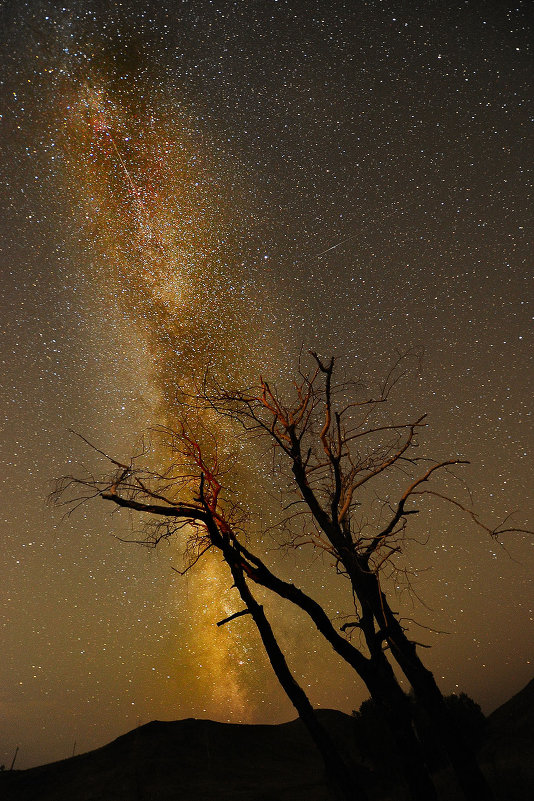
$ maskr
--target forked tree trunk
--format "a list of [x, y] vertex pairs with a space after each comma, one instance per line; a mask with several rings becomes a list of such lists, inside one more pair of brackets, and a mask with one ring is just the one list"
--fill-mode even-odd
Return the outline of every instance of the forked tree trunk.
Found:
[[283, 653], [280, 648], [262, 606], [256, 601], [247, 585], [241, 566], [236, 564], [232, 551], [223, 547], [223, 552], [231, 570], [237, 590], [255, 622], [270, 662], [281, 685], [294, 706], [316, 745], [324, 761], [328, 781], [344, 801], [369, 801], [366, 790], [358, 780], [356, 772], [347, 765], [327, 731], [319, 721], [306, 694], [291, 674]]
[[368, 609], [361, 615], [360, 626], [370, 653], [370, 663], [363, 676], [373, 699], [382, 709], [399, 753], [402, 771], [412, 798], [416, 801], [436, 801], [437, 793], [428, 769], [422, 748], [414, 729], [412, 711], [408, 699], [399, 684], [393, 670], [384, 653], [382, 640], [377, 634], [373, 611]]
[[[376, 671], [377, 676], [382, 674], [379, 681], [381, 687], [372, 692], [371, 696], [382, 710], [394, 739], [400, 759], [403, 775], [410, 793], [410, 797], [416, 801], [437, 801], [437, 793], [426, 764], [425, 758], [421, 744], [414, 730], [411, 710], [409, 700], [398, 684], [391, 667], [388, 662], [385, 676], [382, 668]], [[387, 675], [391, 670], [391, 676]]]
[[459, 784], [467, 801], [493, 801], [494, 796], [480, 767], [473, 749], [453, 719], [433, 675], [423, 664], [415, 652], [415, 646], [405, 637], [406, 642], [391, 648], [394, 657], [412, 685], [416, 699], [425, 710], [430, 720], [433, 733], [446, 752], [453, 767]]
[[401, 770], [413, 801], [434, 801], [438, 797], [428, 769], [421, 744], [414, 730], [412, 709], [407, 697], [399, 685], [393, 670], [382, 650], [382, 642], [377, 642], [374, 618], [370, 609], [365, 634], [370, 643], [371, 659], [365, 657], [334, 629], [328, 617], [320, 605], [292, 584], [281, 580], [272, 574], [265, 565], [245, 548], [240, 547], [231, 554], [233, 559], [238, 561], [242, 552], [252, 564], [247, 573], [253, 580], [300, 607], [311, 617], [318, 629], [334, 649], [355, 671], [365, 684], [375, 702], [381, 708], [400, 755]]
[[408, 638], [380, 589], [376, 575], [367, 570], [363, 582], [359, 582], [359, 598], [372, 608], [375, 618], [389, 645], [391, 653], [411, 685], [416, 698], [429, 717], [434, 734], [446, 753], [454, 770], [459, 785], [467, 801], [493, 801], [494, 795], [478, 763], [475, 752], [453, 719], [445, 703], [444, 698], [431, 671], [426, 668], [417, 653], [415, 644]]

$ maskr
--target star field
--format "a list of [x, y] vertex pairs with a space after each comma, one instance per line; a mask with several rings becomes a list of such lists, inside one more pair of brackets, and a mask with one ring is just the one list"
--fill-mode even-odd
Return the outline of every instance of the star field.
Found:
[[[57, 759], [97, 746], [148, 719], [192, 716], [257, 723], [289, 719], [294, 713], [274, 681], [247, 619], [218, 630], [214, 623], [237, 609], [222, 565], [209, 558], [196, 574], [181, 579], [170, 568], [180, 556], [177, 545], [151, 552], [119, 542], [136, 523], [94, 501], [67, 519], [45, 503], [54, 479], [82, 464], [99, 471], [99, 463], [69, 431], [75, 430], [119, 458], [127, 458], [148, 426], [175, 420], [177, 402], [208, 366], [221, 379], [248, 385], [259, 373], [284, 383], [302, 348], [337, 354], [344, 367], [378, 380], [396, 349], [424, 349], [423, 358], [399, 391], [391, 413], [429, 413], [424, 450], [437, 458], [469, 458], [462, 475], [485, 519], [496, 522], [514, 511], [516, 525], [532, 529], [533, 274], [532, 269], [532, 35], [526, 3], [275, 2], [84, 2], [5, 2], [1, 11], [1, 246], [2, 548], [1, 762], [8, 764], [19, 744], [18, 768]], [[412, 546], [407, 557], [418, 570], [416, 589], [427, 607], [401, 593], [402, 614], [448, 634], [413, 630], [433, 648], [426, 656], [444, 691], [465, 690], [489, 711], [532, 678], [532, 537], [513, 535], [502, 548], [458, 513], [437, 505], [415, 531], [428, 544]], [[264, 599], [294, 671], [316, 705], [355, 709], [365, 693], [293, 611]], [[299, 554], [281, 558], [270, 539], [261, 546], [264, 558], [323, 602], [331, 615], [341, 621], [351, 602], [323, 562]], [[250, 481], [247, 462], [234, 480], [252, 508], [260, 499], [259, 484], [270, 481], [268, 459]]]

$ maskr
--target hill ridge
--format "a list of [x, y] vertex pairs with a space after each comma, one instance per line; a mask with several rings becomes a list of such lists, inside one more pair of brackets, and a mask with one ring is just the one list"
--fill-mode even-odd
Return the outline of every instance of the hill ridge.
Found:
[[[333, 801], [324, 779], [322, 762], [304, 726], [298, 718], [278, 724], [229, 723], [191, 717], [177, 721], [153, 720], [123, 734], [97, 749], [59, 761], [21, 771], [10, 771], [0, 774], [0, 797], [4, 801], [172, 801]], [[499, 801], [530, 801], [534, 776], [534, 679], [488, 717], [488, 737], [480, 750], [481, 761], [491, 778]], [[367, 765], [356, 747], [353, 717], [333, 708], [316, 710], [340, 748], [353, 761], [369, 788], [372, 798], [396, 798], [396, 777], [388, 775], [386, 754], [383, 768]], [[454, 801], [457, 797], [449, 777], [442, 771], [437, 777], [443, 800]]]

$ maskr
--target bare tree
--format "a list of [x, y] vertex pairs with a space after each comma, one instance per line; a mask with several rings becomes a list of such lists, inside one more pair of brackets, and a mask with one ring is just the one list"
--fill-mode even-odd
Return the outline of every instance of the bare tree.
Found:
[[[216, 455], [210, 466], [204, 458], [199, 443], [188, 435], [183, 424], [178, 431], [165, 431], [173, 458], [170, 466], [163, 472], [156, 472], [137, 465], [137, 461], [145, 455], [145, 449], [126, 464], [113, 459], [82, 437], [84, 441], [114, 466], [113, 474], [106, 478], [67, 476], [59, 481], [52, 500], [66, 503], [73, 509], [91, 498], [100, 497], [117, 505], [150, 516], [153, 521], [146, 524], [145, 536], [135, 542], [153, 548], [163, 541], [183, 530], [187, 532], [182, 575], [193, 568], [207, 551], [214, 548], [220, 551], [229, 569], [235, 587], [244, 605], [243, 609], [220, 621], [217, 625], [222, 626], [243, 615], [250, 614], [260, 635], [266, 654], [279, 682], [308, 730], [324, 761], [328, 781], [344, 801], [368, 801], [367, 792], [353, 766], [348, 765], [328, 732], [317, 717], [307, 696], [292, 674], [263, 608], [254, 597], [247, 580], [255, 572], [254, 557], [241, 546], [236, 532], [239, 526], [235, 507], [229, 506], [226, 512], [219, 503], [219, 495], [222, 488], [218, 478], [218, 463]], [[188, 496], [186, 501], [175, 500], [181, 494]]]
[[[143, 465], [144, 449], [125, 465], [95, 448], [114, 468], [113, 473], [105, 478], [67, 476], [59, 482], [55, 497], [73, 508], [91, 498], [100, 497], [121, 507], [149, 515], [142, 537], [133, 541], [151, 548], [181, 532], [186, 531], [183, 574], [191, 570], [208, 550], [214, 548], [220, 550], [246, 607], [218, 624], [222, 625], [244, 614], [251, 614], [278, 679], [320, 749], [332, 782], [354, 789], [355, 779], [350, 777], [317, 719], [305, 694], [292, 677], [261, 606], [255, 600], [246, 581], [251, 581], [290, 601], [305, 612], [332, 647], [360, 676], [374, 699], [384, 711], [396, 743], [410, 796], [415, 801], [432, 801], [436, 796], [419, 742], [413, 731], [411, 707], [381, 649], [367, 657], [335, 628], [322, 606], [292, 583], [280, 579], [242, 540], [246, 536], [242, 511], [233, 504], [221, 501], [220, 469], [216, 448], [212, 449], [212, 459], [205, 459], [199, 441], [187, 433], [183, 423], [174, 430], [160, 429], [171, 457], [165, 472], [157, 472]], [[358, 797], [364, 797], [363, 789], [359, 786]]]
[[[311, 353], [314, 365], [310, 372], [299, 371], [290, 400], [286, 400], [263, 378], [256, 392], [212, 392], [211, 403], [220, 413], [229, 415], [241, 423], [249, 435], [259, 434], [270, 441], [290, 477], [290, 490], [296, 497], [296, 510], [281, 522], [288, 535], [286, 543], [292, 545], [310, 544], [331, 554], [337, 571], [349, 580], [355, 604], [355, 619], [343, 625], [342, 630], [357, 629], [362, 633], [373, 664], [382, 676], [387, 675], [389, 667], [386, 652], [392, 656], [408, 679], [421, 706], [426, 709], [437, 737], [448, 755], [464, 794], [467, 799], [491, 799], [492, 794], [480, 769], [470, 744], [454, 724], [432, 672], [426, 668], [412, 639], [392, 608], [386, 591], [384, 577], [398, 574], [400, 568], [396, 560], [404, 554], [408, 535], [408, 518], [418, 513], [415, 503], [429, 497], [438, 498], [460, 508], [493, 537], [521, 529], [502, 526], [493, 529], [483, 524], [478, 514], [432, 483], [436, 476], [466, 462], [462, 460], [432, 461], [418, 455], [418, 433], [425, 424], [425, 416], [406, 422], [394, 423], [375, 420], [377, 409], [386, 402], [402, 374], [403, 356], [398, 359], [374, 398], [354, 396], [355, 385], [349, 382], [334, 383], [334, 358], [325, 363], [316, 353]], [[392, 485], [377, 519], [364, 518], [360, 510], [370, 484], [384, 486], [384, 478]]]
[[[412, 709], [394, 674], [388, 655], [393, 656], [408, 678], [421, 704], [425, 707], [450, 758], [467, 799], [492, 798], [472, 753], [454, 726], [434, 678], [421, 662], [416, 647], [390, 606], [383, 584], [387, 573], [398, 569], [394, 561], [405, 549], [408, 516], [418, 513], [412, 502], [425, 496], [437, 496], [461, 507], [481, 526], [476, 514], [429, 483], [438, 474], [462, 462], [457, 460], [431, 463], [416, 455], [417, 433], [424, 424], [422, 416], [408, 423], [375, 422], [376, 411], [387, 401], [402, 372], [402, 359], [393, 367], [374, 398], [357, 399], [358, 386], [350, 382], [333, 383], [334, 359], [326, 364], [314, 353], [314, 366], [309, 374], [301, 371], [287, 402], [263, 379], [256, 390], [237, 392], [204, 387], [199, 396], [200, 406], [239, 423], [247, 440], [259, 435], [271, 442], [280, 466], [287, 466], [288, 491], [295, 493], [279, 523], [287, 547], [308, 543], [332, 555], [337, 572], [349, 579], [355, 611], [354, 619], [337, 631], [322, 606], [292, 583], [281, 580], [245, 543], [245, 522], [240, 508], [225, 499], [216, 447], [207, 459], [197, 437], [190, 435], [184, 422], [174, 430], [162, 430], [171, 456], [169, 466], [159, 473], [143, 466], [143, 452], [124, 465], [99, 451], [115, 468], [109, 479], [68, 477], [59, 482], [58, 495], [74, 489], [69, 502], [76, 504], [96, 495], [117, 505], [148, 514], [153, 521], [138, 542], [153, 546], [186, 528], [185, 572], [193, 567], [208, 549], [217, 548], [223, 555], [245, 607], [220, 623], [226, 623], [243, 614], [251, 614], [277, 677], [322, 751], [328, 771], [347, 797], [364, 797], [315, 718], [306, 695], [293, 679], [263, 610], [250, 591], [250, 580], [291, 601], [305, 611], [336, 652], [354, 668], [384, 712], [396, 741], [411, 797], [419, 801], [437, 798], [413, 729]], [[362, 516], [361, 509], [367, 487], [386, 477], [398, 496], [384, 502], [378, 528]], [[367, 653], [353, 645], [347, 632], [360, 630]]]

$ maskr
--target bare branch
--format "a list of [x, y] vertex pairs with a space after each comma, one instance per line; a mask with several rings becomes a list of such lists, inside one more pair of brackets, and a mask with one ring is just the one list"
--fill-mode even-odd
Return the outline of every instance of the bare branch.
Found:
[[452, 465], [467, 464], [469, 463], [463, 460], [448, 460], [434, 465], [426, 471], [426, 473], [415, 480], [407, 489], [397, 504], [397, 508], [392, 518], [386, 527], [375, 537], [366, 549], [365, 554], [367, 558], [383, 543], [384, 539], [392, 533], [402, 517], [411, 514], [416, 514], [418, 510], [405, 510], [406, 501], [414, 494], [417, 487], [428, 480], [436, 471]]
[[237, 618], [245, 615], [250, 614], [250, 610], [248, 608], [237, 612], [222, 620], [217, 622], [217, 627], [220, 627], [233, 620]]
[[115, 494], [107, 492], [103, 492], [99, 495], [105, 500], [109, 500], [120, 506], [149, 514], [160, 515], [171, 517], [184, 517], [191, 520], [206, 523], [206, 516], [203, 510], [195, 506], [186, 504], [178, 504], [174, 506], [163, 506], [139, 502], [133, 499], [124, 498]]

